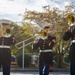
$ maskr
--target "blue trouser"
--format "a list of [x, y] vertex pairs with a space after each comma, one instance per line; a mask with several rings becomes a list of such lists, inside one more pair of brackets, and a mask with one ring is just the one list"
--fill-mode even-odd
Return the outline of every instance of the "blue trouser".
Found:
[[70, 62], [70, 75], [75, 75], [75, 62]]
[[75, 75], [75, 43], [72, 43], [72, 45], [70, 47], [69, 57], [70, 59], [70, 75]]
[[52, 66], [53, 61], [52, 52], [48, 52], [44, 53], [40, 53], [39, 58], [39, 75], [49, 75], [49, 71], [51, 66]]
[[3, 64], [2, 67], [3, 71], [3, 75], [10, 75], [10, 64]]
[[50, 66], [52, 65], [45, 64], [45, 65], [40, 67], [39, 65], [39, 75], [49, 75]]

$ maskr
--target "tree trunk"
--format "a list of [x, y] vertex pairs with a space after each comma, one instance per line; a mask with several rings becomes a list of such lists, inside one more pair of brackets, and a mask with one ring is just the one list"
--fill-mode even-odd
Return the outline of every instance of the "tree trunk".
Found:
[[58, 68], [62, 68], [63, 64], [63, 58], [61, 53], [59, 54], [58, 55]]

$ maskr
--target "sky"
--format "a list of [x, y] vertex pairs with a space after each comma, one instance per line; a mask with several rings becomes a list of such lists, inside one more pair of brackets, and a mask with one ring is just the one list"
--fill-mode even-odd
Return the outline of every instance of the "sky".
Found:
[[[6, 19], [11, 20], [15, 22], [21, 22], [23, 18], [23, 14], [24, 14], [26, 9], [29, 10], [41, 11], [40, 12], [42, 11], [42, 6], [50, 5], [51, 7], [55, 6], [53, 7], [57, 7], [61, 9], [64, 9], [64, 6], [69, 5], [67, 4], [71, 3], [75, 4], [75, 0], [0, 0], [0, 19]], [[19, 15], [20, 14], [22, 15]]]

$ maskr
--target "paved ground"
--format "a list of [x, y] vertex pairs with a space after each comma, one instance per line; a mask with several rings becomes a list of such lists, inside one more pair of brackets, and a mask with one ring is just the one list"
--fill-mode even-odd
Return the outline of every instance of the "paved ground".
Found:
[[[11, 72], [11, 74], [9, 75], [38, 75], [38, 72]], [[68, 72], [50, 72], [50, 74], [48, 75], [70, 75], [70, 73]], [[2, 75], [2, 72], [0, 72], [0, 75]]]

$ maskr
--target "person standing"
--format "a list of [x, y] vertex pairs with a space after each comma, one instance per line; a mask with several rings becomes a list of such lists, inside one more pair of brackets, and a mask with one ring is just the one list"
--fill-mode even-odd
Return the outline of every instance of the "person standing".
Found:
[[[49, 73], [51, 66], [53, 65], [53, 52], [52, 50], [56, 41], [56, 37], [55, 36], [52, 36], [50, 35], [50, 27], [49, 26], [46, 26], [44, 27], [43, 31], [45, 31], [40, 34], [42, 35], [42, 38], [36, 39], [34, 40], [33, 46], [32, 46], [33, 47], [33, 50], [36, 50], [39, 49], [39, 75], [49, 75]], [[48, 35], [46, 39], [44, 36]], [[44, 33], [44, 36], [43, 36]], [[39, 48], [40, 48], [40, 49]]]
[[69, 57], [70, 61], [70, 75], [75, 75], [75, 29], [74, 16], [70, 15], [68, 16], [71, 17], [67, 19], [70, 20], [68, 24], [69, 24], [69, 27], [65, 32], [63, 36], [63, 40], [66, 41], [71, 40], [70, 45]]
[[15, 40], [14, 36], [11, 36], [10, 33], [10, 29], [6, 29], [6, 35], [0, 37], [0, 65], [2, 66], [3, 74], [4, 75], [10, 75], [10, 71], [11, 59], [11, 50], [10, 46], [14, 44], [15, 44], [16, 41]]

